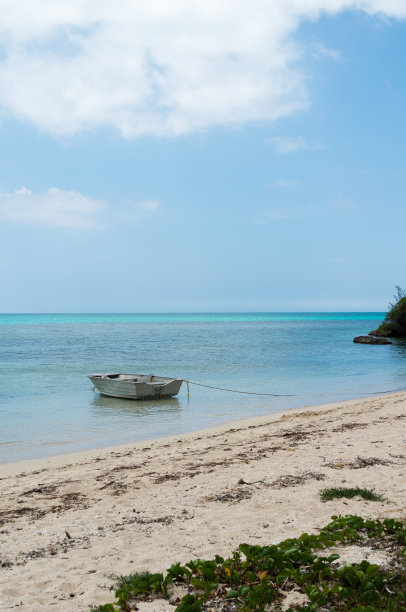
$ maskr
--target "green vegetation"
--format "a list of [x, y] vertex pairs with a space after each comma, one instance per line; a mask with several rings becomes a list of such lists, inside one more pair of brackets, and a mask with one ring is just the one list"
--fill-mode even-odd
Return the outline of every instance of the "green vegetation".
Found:
[[398, 337], [406, 338], [406, 291], [396, 285], [396, 293], [394, 296], [395, 302], [389, 304], [389, 309], [382, 324], [375, 330], [369, 333], [375, 336]]
[[[342, 517], [333, 516], [332, 521], [316, 535], [303, 534], [298, 538], [285, 540], [278, 544], [264, 547], [241, 544], [231, 558], [225, 559], [217, 555], [213, 560], [193, 560], [183, 566], [178, 563], [174, 564], [167, 570], [166, 575], [143, 573], [121, 578], [115, 588], [116, 602], [97, 607], [93, 612], [112, 612], [137, 609], [137, 602], [169, 597], [177, 612], [197, 612], [210, 609], [247, 612], [251, 611], [280, 610], [285, 596], [291, 591], [299, 592], [307, 603], [296, 604], [288, 610], [307, 612], [319, 610], [364, 612], [385, 611], [406, 612], [406, 525], [393, 519], [374, 520], [352, 515]], [[349, 544], [368, 545], [390, 555], [390, 561], [385, 568], [370, 563], [365, 560], [360, 563], [341, 565], [337, 562], [338, 554], [321, 555], [314, 552], [337, 545], [342, 546]], [[174, 595], [170, 593], [171, 586], [181, 586], [185, 594], [181, 600], [173, 601]]]
[[371, 501], [385, 501], [385, 498], [381, 494], [377, 494], [374, 490], [357, 487], [353, 488], [342, 487], [340, 488], [331, 488], [323, 489], [320, 493], [320, 497], [322, 502], [326, 502], [334, 499], [341, 498], [347, 498], [349, 499], [354, 497], [359, 496], [366, 500]]

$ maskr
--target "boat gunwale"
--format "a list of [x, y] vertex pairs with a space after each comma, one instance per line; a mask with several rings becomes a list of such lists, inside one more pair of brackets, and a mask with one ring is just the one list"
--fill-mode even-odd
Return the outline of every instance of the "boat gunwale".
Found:
[[[182, 378], [158, 376], [151, 374], [152, 375], [138, 374], [109, 373], [104, 375], [102, 374], [92, 374], [87, 376], [91, 380], [96, 379], [105, 380], [111, 382], [133, 382], [138, 383], [153, 382], [151, 381], [139, 380], [134, 380], [135, 377], [141, 377], [139, 378], [150, 377], [156, 379], [156, 381], [160, 380], [171, 381], [185, 381]], [[128, 376], [128, 378], [118, 378], [121, 376]], [[113, 376], [117, 378], [110, 378]]]

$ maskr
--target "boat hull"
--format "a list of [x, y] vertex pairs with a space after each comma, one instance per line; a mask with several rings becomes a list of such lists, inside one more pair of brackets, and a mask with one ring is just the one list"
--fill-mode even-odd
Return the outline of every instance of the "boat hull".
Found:
[[136, 400], [152, 400], [168, 398], [172, 397], [178, 394], [183, 381], [182, 379], [173, 379], [151, 375], [121, 374], [97, 374], [88, 376], [99, 393], [106, 396], [120, 398]]

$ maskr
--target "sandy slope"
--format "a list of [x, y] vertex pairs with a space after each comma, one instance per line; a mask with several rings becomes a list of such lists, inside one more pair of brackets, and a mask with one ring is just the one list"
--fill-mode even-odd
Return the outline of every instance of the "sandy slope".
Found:
[[[241, 542], [264, 544], [316, 529], [326, 523], [333, 513], [356, 513], [366, 516], [406, 517], [406, 392], [241, 421], [190, 435], [45, 460], [0, 466], [0, 609], [7, 610], [17, 607], [34, 610], [89, 610], [90, 605], [112, 601], [109, 575], [145, 570], [162, 571], [175, 561], [185, 562], [196, 557], [210, 558], [216, 553], [227, 555]], [[365, 502], [359, 499], [321, 503], [317, 492], [327, 486], [349, 486], [374, 487], [392, 503]], [[174, 610], [168, 603], [142, 605], [143, 610]]]

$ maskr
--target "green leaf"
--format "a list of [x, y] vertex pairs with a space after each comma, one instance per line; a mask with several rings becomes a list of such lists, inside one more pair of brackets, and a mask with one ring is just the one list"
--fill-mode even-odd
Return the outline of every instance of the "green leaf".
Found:
[[285, 551], [286, 556], [290, 556], [298, 552], [298, 548], [292, 548], [290, 549]]
[[245, 597], [250, 594], [251, 590], [249, 586], [245, 585], [245, 586], [240, 587], [240, 595], [243, 597]]
[[341, 594], [342, 598], [351, 598], [354, 594], [355, 593], [354, 589], [347, 587], [343, 587], [341, 591]]
[[226, 599], [230, 599], [238, 597], [238, 592], [235, 590], [233, 589], [231, 589], [227, 591], [226, 595]]
[[367, 591], [363, 596], [363, 600], [367, 603], [372, 603], [378, 600], [379, 598], [379, 593], [375, 590], [371, 591]]
[[375, 585], [371, 582], [367, 582], [362, 585], [362, 589], [360, 589], [364, 592], [371, 591], [371, 590], [375, 590]]

